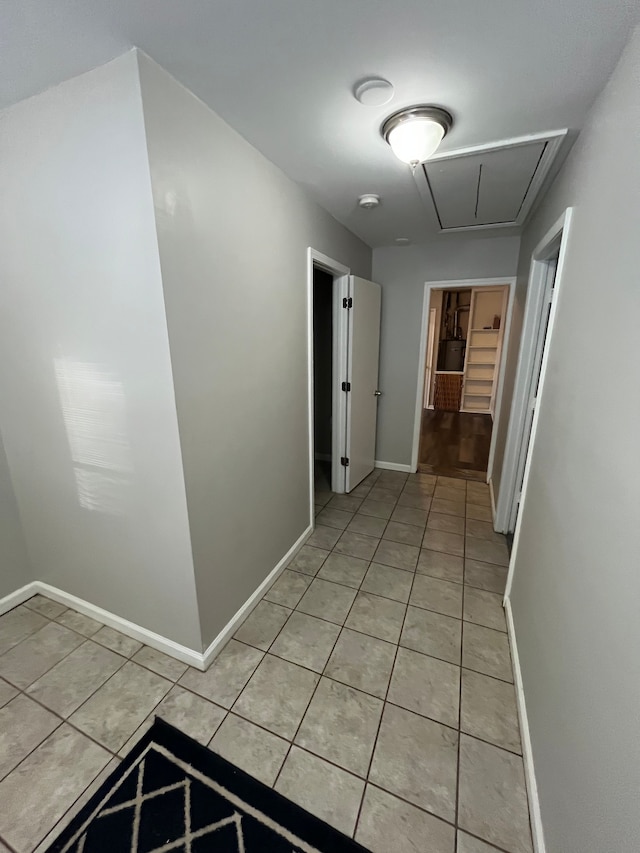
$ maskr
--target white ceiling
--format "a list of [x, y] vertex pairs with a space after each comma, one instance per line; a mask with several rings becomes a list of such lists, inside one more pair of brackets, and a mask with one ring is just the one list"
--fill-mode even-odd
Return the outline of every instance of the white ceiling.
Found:
[[[0, 109], [109, 60], [135, 44], [177, 77], [297, 182], [303, 184], [328, 211], [372, 246], [390, 244], [399, 235], [419, 243], [435, 225], [426, 214], [409, 169], [396, 160], [379, 135], [379, 125], [390, 112], [418, 102], [440, 104], [451, 111], [456, 122], [440, 151], [566, 127], [579, 131], [589, 107], [613, 69], [632, 25], [640, 20], [640, 4], [632, 0], [342, 0], [6, 0], [0, 7]], [[352, 84], [368, 75], [384, 76], [395, 85], [395, 99], [383, 107], [365, 107], [352, 99]], [[380, 193], [383, 204], [375, 211], [357, 209], [357, 197], [366, 192]]]

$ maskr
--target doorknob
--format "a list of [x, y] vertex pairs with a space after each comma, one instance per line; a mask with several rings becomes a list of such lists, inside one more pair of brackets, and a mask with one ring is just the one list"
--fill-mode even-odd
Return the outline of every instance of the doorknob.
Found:
[[382, 395], [382, 392], [379, 390], [375, 390], [374, 393], [375, 396], [378, 397]]

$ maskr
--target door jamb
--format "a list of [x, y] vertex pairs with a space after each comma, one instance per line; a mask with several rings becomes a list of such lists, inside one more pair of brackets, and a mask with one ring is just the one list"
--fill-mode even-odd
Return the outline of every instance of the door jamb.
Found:
[[[521, 340], [504, 453], [500, 487], [495, 515], [495, 530], [502, 532], [508, 532], [517, 486], [516, 479], [524, 429], [536, 347], [541, 321], [542, 301], [544, 297], [548, 263], [559, 246], [559, 250], [554, 287], [555, 296], [551, 308], [541, 369], [538, 396], [542, 393], [548, 348], [548, 343], [551, 339], [565, 261], [567, 241], [574, 208], [568, 207], [539, 242], [533, 252], [531, 258]], [[528, 463], [537, 425], [537, 410], [532, 421], [530, 441], [523, 482], [520, 511], [524, 502], [528, 473]], [[514, 532], [513, 555], [516, 549], [515, 530]]]
[[342, 316], [348, 312], [337, 311], [337, 307], [342, 291], [347, 285], [347, 277], [350, 273], [350, 268], [308, 246], [307, 253], [307, 365], [308, 411], [309, 479], [309, 509], [311, 526], [315, 528], [314, 495], [315, 451], [314, 446], [314, 380], [313, 339], [313, 272], [315, 266], [333, 276], [333, 341], [332, 364], [333, 387], [332, 398], [332, 490], [338, 484], [340, 469], [340, 450], [344, 440], [346, 418], [345, 403], [338, 391], [340, 385], [336, 378], [342, 375], [346, 376], [346, 319]]
[[411, 471], [415, 473], [418, 468], [418, 462], [424, 391], [429, 310], [432, 290], [438, 290], [498, 286], [508, 286], [508, 295], [507, 308], [499, 368], [492, 433], [488, 462], [487, 481], [491, 480], [495, 450], [495, 441], [502, 412], [502, 394], [504, 373], [510, 333], [516, 277], [493, 277], [491, 278], [455, 280], [426, 281], [424, 286], [419, 357], [419, 366], [416, 398], [411, 465]]

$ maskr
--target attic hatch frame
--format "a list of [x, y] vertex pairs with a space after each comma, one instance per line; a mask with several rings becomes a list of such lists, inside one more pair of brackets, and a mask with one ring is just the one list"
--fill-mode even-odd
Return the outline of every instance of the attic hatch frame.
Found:
[[[567, 128], [555, 131], [536, 133], [495, 142], [462, 148], [434, 155], [413, 172], [413, 178], [425, 209], [430, 216], [434, 215], [439, 227], [438, 233], [452, 233], [518, 227], [524, 224], [560, 150], [568, 134]], [[432, 193], [426, 167], [435, 162], [454, 160], [484, 153], [492, 153], [532, 144], [538, 142], [544, 142], [545, 146], [525, 194], [516, 218], [510, 221], [473, 225], [442, 227], [438, 216], [437, 205]]]

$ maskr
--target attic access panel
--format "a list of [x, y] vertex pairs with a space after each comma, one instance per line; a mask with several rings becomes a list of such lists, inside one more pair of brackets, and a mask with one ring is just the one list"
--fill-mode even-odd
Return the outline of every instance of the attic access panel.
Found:
[[562, 131], [548, 136], [538, 136], [436, 156], [425, 163], [416, 173], [418, 187], [425, 202], [435, 210], [441, 231], [466, 230], [519, 225], [523, 223], [542, 185], [566, 133]]

